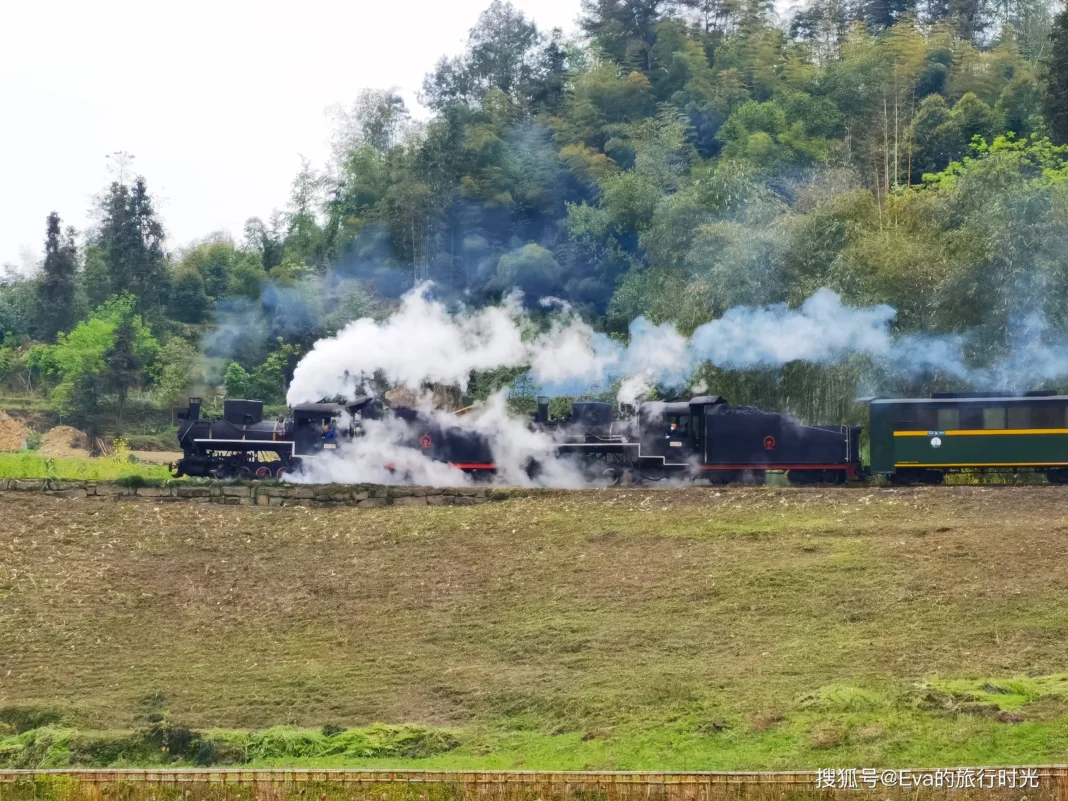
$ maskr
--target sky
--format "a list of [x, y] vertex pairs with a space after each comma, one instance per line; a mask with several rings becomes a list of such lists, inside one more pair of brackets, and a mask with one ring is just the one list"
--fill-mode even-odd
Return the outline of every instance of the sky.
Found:
[[[93, 199], [110, 181], [108, 154], [124, 151], [134, 155], [133, 170], [145, 177], [159, 207], [172, 250], [220, 229], [239, 238], [244, 220], [251, 216], [265, 217], [284, 204], [302, 155], [321, 167], [327, 159], [330, 123], [324, 111], [335, 103], [351, 104], [360, 89], [398, 87], [417, 116], [426, 116], [415, 98], [424, 76], [442, 55], [459, 53], [486, 0], [310, 0], [298, 4], [276, 0], [187, 0], [179, 4], [138, 0], [6, 0], [0, 24], [0, 262], [25, 270], [42, 258], [46, 216], [53, 210], [81, 231], [89, 224]], [[581, 0], [510, 0], [544, 29], [574, 30]]]

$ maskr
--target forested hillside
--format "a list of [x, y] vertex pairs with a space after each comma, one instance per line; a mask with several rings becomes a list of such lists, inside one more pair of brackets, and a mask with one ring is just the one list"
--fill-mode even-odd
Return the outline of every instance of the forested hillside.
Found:
[[[441, 60], [421, 88], [430, 119], [416, 121], [396, 90], [353, 87], [356, 103], [335, 109], [332, 161], [300, 169], [287, 206], [267, 219], [250, 218], [239, 238], [213, 233], [191, 246], [169, 241], [146, 177], [125, 153], [113, 158], [113, 180], [97, 198], [94, 228], [76, 233], [50, 214], [39, 275], [8, 278], [0, 291], [0, 378], [9, 394], [42, 398], [72, 423], [124, 428], [131, 408], [165, 408], [191, 390], [213, 396], [213, 388], [281, 403], [294, 365], [316, 340], [358, 317], [387, 315], [401, 293], [428, 279], [444, 301], [479, 306], [519, 288], [532, 306], [545, 295], [565, 299], [601, 330], [623, 337], [634, 317], [673, 322], [685, 334], [736, 305], [799, 304], [822, 286], [851, 304], [889, 303], [901, 332], [967, 332], [975, 361], [993, 359], [1030, 330], [1068, 331], [1068, 12], [1043, 0], [817, 0], [783, 23], [756, 0], [586, 0], [579, 39], [539, 30], [506, 2], [495, 0], [481, 15], [461, 56]], [[694, 380], [732, 398], [831, 419], [845, 417], [866, 367], [852, 360], [835, 368], [799, 364], [742, 374], [706, 368]], [[515, 372], [476, 378], [470, 393], [484, 395]]]

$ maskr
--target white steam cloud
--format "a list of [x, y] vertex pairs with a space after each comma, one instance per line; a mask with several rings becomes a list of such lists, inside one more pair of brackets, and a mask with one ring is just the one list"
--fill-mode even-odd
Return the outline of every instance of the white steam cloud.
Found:
[[502, 305], [453, 314], [430, 296], [428, 284], [405, 294], [399, 310], [383, 323], [364, 318], [351, 323], [336, 335], [319, 341], [297, 366], [288, 396], [290, 404], [353, 394], [378, 370], [389, 382], [416, 390], [429, 382], [466, 387], [471, 371], [528, 365], [550, 393], [554, 386], [603, 384], [607, 379], [626, 379], [627, 400], [639, 399], [644, 387], [659, 382], [681, 386], [704, 361], [729, 370], [782, 365], [795, 360], [834, 364], [853, 354], [865, 354], [886, 367], [911, 376], [931, 370], [978, 385], [1014, 387], [1022, 383], [1068, 375], [1068, 350], [1063, 343], [1047, 343], [1043, 338], [1045, 327], [1040, 316], [1029, 316], [1020, 327], [1014, 354], [990, 368], [969, 367], [963, 356], [966, 335], [893, 335], [891, 325], [896, 313], [890, 306], [848, 307], [831, 290], [819, 289], [798, 310], [781, 305], [735, 308], [684, 337], [669, 323], [655, 325], [641, 317], [632, 322], [627, 345], [595, 331], [560, 302], [550, 299], [543, 305], [560, 310], [540, 334], [524, 314], [518, 296], [507, 297]]
[[[1011, 390], [1068, 375], [1068, 341], [1047, 341], [1045, 321], [1038, 313], [1025, 318], [1011, 330], [1012, 353], [989, 367], [975, 369], [964, 357], [969, 334], [895, 336], [891, 327], [896, 313], [890, 306], [849, 307], [832, 290], [820, 289], [796, 310], [781, 304], [763, 307], [736, 307], [684, 337], [672, 324], [656, 325], [642, 318], [632, 321], [627, 344], [595, 331], [562, 301], [546, 298], [541, 304], [552, 316], [546, 328], [526, 317], [518, 294], [507, 297], [501, 305], [451, 314], [423, 285], [404, 295], [399, 310], [383, 322], [360, 318], [334, 336], [319, 341], [297, 366], [287, 399], [290, 404], [361, 394], [376, 371], [392, 383], [418, 391], [431, 382], [466, 388], [472, 371], [529, 365], [547, 395], [555, 389], [597, 386], [622, 378], [618, 401], [634, 405], [658, 382], [681, 387], [703, 362], [729, 369], [779, 366], [794, 361], [835, 363], [860, 353], [892, 372], [910, 376], [937, 373], [978, 386]], [[365, 422], [365, 435], [306, 466], [305, 480], [451, 485], [470, 481], [462, 471], [431, 460], [403, 443], [412, 440], [402, 420]], [[573, 464], [554, 458], [554, 440], [508, 415], [503, 392], [474, 414], [448, 417], [447, 424], [482, 433], [489, 441], [500, 482], [567, 487], [582, 485], [582, 475]], [[542, 464], [541, 474], [532, 480], [525, 470], [532, 459]]]
[[335, 336], [320, 340], [298, 365], [287, 398], [290, 404], [328, 397], [352, 395], [367, 378], [380, 370], [391, 383], [418, 389], [426, 382], [456, 385], [465, 389], [471, 371], [522, 363], [527, 356], [519, 324], [521, 313], [517, 301], [507, 300], [503, 306], [487, 307], [469, 315], [450, 315], [442, 304], [429, 300], [427, 284], [406, 293], [398, 311], [381, 324], [367, 317], [350, 323]]
[[[431, 459], [420, 450], [410, 446], [411, 432], [406, 422], [398, 418], [364, 421], [362, 436], [340, 443], [337, 449], [303, 460], [302, 471], [291, 479], [303, 483], [347, 483], [406, 484], [425, 486], [463, 486], [473, 482], [473, 477], [456, 467]], [[579, 488], [585, 485], [584, 476], [574, 463], [556, 456], [556, 443], [548, 434], [532, 430], [507, 411], [506, 391], [494, 396], [479, 409], [460, 418], [441, 412], [430, 412], [443, 427], [460, 427], [484, 436], [492, 449], [496, 481], [513, 486], [549, 486], [559, 488]], [[536, 476], [531, 476], [528, 467], [534, 461], [540, 466]]]

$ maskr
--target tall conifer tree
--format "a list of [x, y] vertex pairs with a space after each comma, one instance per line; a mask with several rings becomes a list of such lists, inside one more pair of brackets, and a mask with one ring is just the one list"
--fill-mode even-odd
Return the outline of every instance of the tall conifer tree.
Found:
[[47, 217], [47, 230], [43, 270], [37, 286], [37, 310], [38, 336], [47, 341], [53, 341], [58, 333], [71, 330], [74, 320], [75, 275], [77, 268], [77, 256], [73, 229], [68, 228], [65, 237], [61, 231], [61, 219], [55, 211]]
[[1045, 95], [1045, 114], [1051, 133], [1052, 139], [1058, 144], [1068, 144], [1068, 7], [1056, 16], [1051, 33], [1052, 48], [1047, 65], [1047, 85]]

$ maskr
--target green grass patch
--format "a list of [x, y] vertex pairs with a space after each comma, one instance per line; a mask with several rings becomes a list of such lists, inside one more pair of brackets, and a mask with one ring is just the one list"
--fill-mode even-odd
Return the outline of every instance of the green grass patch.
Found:
[[1047, 676], [1031, 677], [960, 679], [948, 679], [937, 677], [931, 679], [930, 685], [937, 690], [962, 701], [992, 705], [1002, 710], [1015, 710], [1044, 698], [1068, 699], [1068, 672]]
[[313, 762], [331, 758], [342, 761], [387, 759], [424, 760], [456, 749], [460, 743], [454, 733], [443, 729], [413, 725], [391, 726], [378, 724], [367, 727], [350, 729], [336, 728], [330, 732], [284, 727], [255, 732], [222, 730], [202, 732], [175, 725], [156, 725], [133, 731], [84, 731], [59, 725], [48, 725], [0, 738], [0, 769], [36, 769], [103, 766], [116, 767], [183, 765], [235, 765]]
[[166, 465], [155, 465], [125, 461], [105, 457], [97, 458], [47, 458], [30, 451], [15, 452], [0, 452], [0, 478], [28, 479], [89, 480], [116, 480], [124, 477], [137, 476], [142, 478], [163, 480], [169, 478], [170, 474]]
[[134, 433], [124, 434], [123, 438], [126, 442], [129, 449], [136, 451], [174, 451], [178, 449], [177, 426], [159, 433], [147, 434]]

